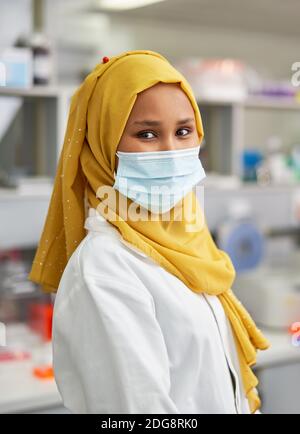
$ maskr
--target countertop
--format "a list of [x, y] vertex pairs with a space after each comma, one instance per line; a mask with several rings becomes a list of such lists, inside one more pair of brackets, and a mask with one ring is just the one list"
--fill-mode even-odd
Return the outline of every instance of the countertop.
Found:
[[[25, 361], [0, 362], [0, 413], [41, 412], [51, 411], [51, 408], [63, 408], [62, 401], [54, 379], [46, 379], [42, 380], [35, 377], [32, 373], [34, 364], [33, 360], [23, 360]], [[296, 347], [292, 345], [291, 335], [287, 333], [273, 331], [262, 329], [262, 331], [271, 343], [271, 347], [267, 350], [258, 352], [255, 368], [260, 369], [266, 368], [278, 363], [300, 362], [300, 346]]]

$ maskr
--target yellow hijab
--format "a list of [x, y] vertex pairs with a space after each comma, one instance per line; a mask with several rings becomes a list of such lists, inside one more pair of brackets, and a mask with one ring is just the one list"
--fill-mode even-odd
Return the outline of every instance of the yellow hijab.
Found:
[[[194, 111], [199, 139], [204, 137], [200, 112], [191, 87], [184, 77], [161, 54], [147, 50], [136, 50], [122, 53], [98, 64], [84, 80], [72, 97], [64, 142], [59, 161], [49, 208], [43, 231], [29, 275], [29, 279], [42, 285], [43, 291], [56, 291], [68, 260], [86, 234], [84, 224], [86, 215], [85, 200], [102, 213], [101, 201], [96, 194], [98, 188], [105, 185], [111, 188], [114, 183], [115, 155], [117, 147], [138, 93], [159, 82], [172, 83], [179, 83], [191, 102]], [[197, 230], [186, 231], [186, 221], [176, 221], [171, 212], [171, 221], [132, 221], [123, 219], [120, 211], [102, 215], [112, 224], [117, 227], [124, 239], [148, 255], [161, 266], [184, 282], [191, 290], [199, 293], [203, 292], [218, 296], [231, 323], [237, 348], [245, 393], [249, 401], [251, 412], [255, 412], [262, 404], [254, 388], [259, 383], [250, 366], [256, 363], [256, 349], [266, 349], [271, 345], [257, 327], [247, 311], [237, 299], [230, 288], [235, 277], [235, 271], [228, 255], [217, 248], [211, 236], [204, 218], [196, 220]], [[201, 208], [192, 191], [184, 200], [193, 199], [193, 210], [197, 216], [201, 215]]]

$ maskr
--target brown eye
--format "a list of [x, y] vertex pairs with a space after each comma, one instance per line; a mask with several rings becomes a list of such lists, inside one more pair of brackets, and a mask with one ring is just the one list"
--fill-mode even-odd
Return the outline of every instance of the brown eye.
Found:
[[182, 128], [177, 131], [187, 131], [187, 134], [180, 134], [178, 135], [184, 136], [189, 134], [190, 132], [190, 130], [186, 128]]
[[139, 133], [138, 132], [137, 137], [145, 139], [153, 138], [152, 137], [148, 137], [144, 136], [147, 134], [151, 134], [153, 135], [154, 133], [150, 131], [144, 131]]

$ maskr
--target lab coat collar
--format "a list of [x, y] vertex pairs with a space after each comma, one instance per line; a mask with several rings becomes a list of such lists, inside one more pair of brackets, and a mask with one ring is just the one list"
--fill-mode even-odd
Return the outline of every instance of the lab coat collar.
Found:
[[88, 212], [88, 216], [85, 221], [84, 228], [92, 232], [108, 232], [115, 236], [118, 236], [120, 239], [120, 234], [118, 230], [111, 224], [94, 208], [89, 208]]
[[125, 240], [124, 239], [117, 228], [109, 222], [98, 212], [96, 208], [89, 207], [88, 212], [88, 216], [85, 221], [84, 228], [91, 232], [97, 232], [108, 233], [114, 237], [116, 237], [124, 244], [135, 252], [143, 257], [147, 257], [147, 255]]

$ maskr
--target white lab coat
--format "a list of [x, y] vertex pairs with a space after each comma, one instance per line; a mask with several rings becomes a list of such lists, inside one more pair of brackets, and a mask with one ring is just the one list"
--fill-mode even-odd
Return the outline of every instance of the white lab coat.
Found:
[[105, 414], [118, 413], [164, 413], [169, 414], [192, 413], [236, 413], [245, 414], [250, 413], [248, 402], [244, 395], [236, 350], [230, 325], [218, 297], [192, 292], [182, 281], [159, 266], [149, 257], [125, 241], [115, 227], [108, 222], [91, 207], [85, 223], [87, 234], [71, 256], [62, 276], [55, 300], [53, 322], [53, 363], [56, 382], [65, 406], [72, 412]]

